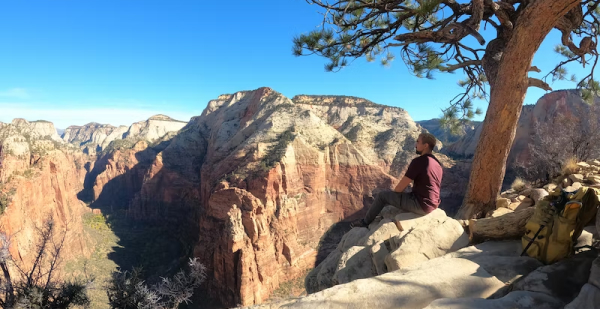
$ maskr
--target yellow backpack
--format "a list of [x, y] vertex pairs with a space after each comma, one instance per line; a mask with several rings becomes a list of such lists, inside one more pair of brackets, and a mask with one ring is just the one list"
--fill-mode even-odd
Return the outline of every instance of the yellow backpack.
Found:
[[600, 203], [600, 190], [593, 188], [583, 187], [575, 192], [568, 193], [560, 189], [556, 190], [536, 204], [536, 208], [533, 215], [526, 224], [526, 231], [522, 239], [523, 253], [535, 258], [546, 264], [550, 264], [569, 256], [574, 252], [574, 244], [582, 232], [584, 227], [594, 219]]

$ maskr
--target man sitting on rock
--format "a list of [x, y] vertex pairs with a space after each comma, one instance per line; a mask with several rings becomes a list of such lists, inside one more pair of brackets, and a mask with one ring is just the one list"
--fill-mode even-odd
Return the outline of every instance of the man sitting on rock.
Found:
[[[426, 133], [421, 133], [416, 142], [416, 152], [419, 156], [412, 160], [404, 176], [393, 191], [388, 191], [377, 194], [375, 200], [368, 211], [364, 219], [360, 219], [351, 223], [352, 227], [366, 227], [370, 224], [386, 205], [392, 205], [406, 212], [411, 212], [422, 215], [426, 215], [436, 209], [440, 203], [440, 189], [443, 172], [442, 166], [438, 160], [432, 153], [436, 143], [436, 139], [432, 134]], [[403, 192], [409, 184], [414, 181], [412, 192], [407, 193]]]

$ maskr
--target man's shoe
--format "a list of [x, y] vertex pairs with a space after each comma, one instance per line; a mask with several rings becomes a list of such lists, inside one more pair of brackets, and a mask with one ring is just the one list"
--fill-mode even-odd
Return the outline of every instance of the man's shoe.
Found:
[[356, 220], [351, 223], [351, 227], [353, 228], [358, 227], [367, 227], [368, 225], [365, 221], [364, 219], [360, 219]]

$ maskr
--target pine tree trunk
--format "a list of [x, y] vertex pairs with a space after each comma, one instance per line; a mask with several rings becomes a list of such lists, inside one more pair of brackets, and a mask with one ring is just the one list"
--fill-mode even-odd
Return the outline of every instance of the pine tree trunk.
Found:
[[462, 206], [458, 213], [456, 218], [467, 219], [483, 217], [486, 212], [495, 208], [495, 200], [500, 190], [505, 171], [507, 158], [515, 136], [517, 124], [526, 92], [529, 86], [528, 73], [534, 55], [544, 39], [560, 18], [577, 5], [581, 5], [580, 1], [568, 0], [538, 0], [529, 4], [523, 11], [516, 22], [512, 33], [505, 47], [493, 81], [490, 81], [490, 102], [483, 125], [481, 134], [473, 161], [467, 193]]

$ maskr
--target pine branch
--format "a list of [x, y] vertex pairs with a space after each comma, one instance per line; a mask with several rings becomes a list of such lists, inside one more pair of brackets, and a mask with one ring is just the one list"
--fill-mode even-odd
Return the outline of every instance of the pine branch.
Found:
[[471, 60], [465, 62], [453, 65], [447, 65], [444, 67], [439, 70], [441, 71], [450, 72], [469, 66], [476, 66], [481, 65], [481, 60]]
[[528, 86], [531, 87], [537, 87], [547, 91], [552, 91], [552, 88], [545, 82], [539, 79], [528, 77], [529, 82]]

